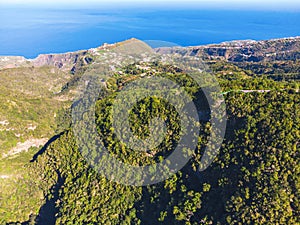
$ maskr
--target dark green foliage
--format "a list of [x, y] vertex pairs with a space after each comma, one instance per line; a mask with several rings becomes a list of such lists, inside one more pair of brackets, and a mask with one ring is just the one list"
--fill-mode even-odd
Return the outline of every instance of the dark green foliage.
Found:
[[[50, 197], [49, 189], [62, 176], [64, 183], [59, 192], [59, 198], [55, 205], [59, 211], [56, 220], [57, 224], [181, 224], [189, 225], [204, 224], [296, 224], [300, 223], [299, 185], [300, 169], [299, 165], [300, 113], [299, 94], [295, 88], [297, 83], [276, 82], [265, 77], [253, 78], [251, 72], [244, 73], [236, 72], [230, 77], [220, 75], [220, 81], [226, 97], [228, 124], [226, 135], [220, 154], [206, 171], [199, 173], [197, 169], [211, 124], [205, 120], [201, 122], [198, 147], [194, 153], [194, 158], [179, 172], [167, 180], [158, 184], [144, 187], [132, 187], [114, 183], [101, 176], [87, 164], [78, 150], [72, 132], [68, 130], [57, 140], [50, 145], [47, 150], [33, 165], [33, 171], [38, 171], [39, 180], [37, 181], [44, 193]], [[145, 165], [161, 160], [171, 152], [178, 140], [180, 127], [177, 113], [171, 105], [159, 98], [145, 98], [130, 111], [131, 131], [140, 137], [145, 138], [149, 135], [148, 122], [155, 116], [161, 117], [167, 123], [168, 133], [161, 145], [152, 151], [141, 154], [131, 150], [118, 141], [111, 127], [111, 108], [115, 95], [128, 83], [139, 78], [139, 74], [146, 71], [135, 70], [135, 65], [124, 69], [124, 75], [117, 75], [109, 80], [107, 93], [99, 98], [96, 107], [97, 129], [108, 150], [122, 161], [136, 165]], [[203, 97], [199, 88], [180, 71], [174, 69], [163, 72], [160, 64], [152, 65], [158, 72], [154, 75], [167, 77], [186, 87], [187, 92], [194, 95], [194, 100], [197, 105]], [[228, 73], [234, 66], [227, 68], [224, 72], [221, 66], [215, 69], [221, 74]], [[256, 92], [244, 93], [239, 90], [270, 90], [270, 92]]]

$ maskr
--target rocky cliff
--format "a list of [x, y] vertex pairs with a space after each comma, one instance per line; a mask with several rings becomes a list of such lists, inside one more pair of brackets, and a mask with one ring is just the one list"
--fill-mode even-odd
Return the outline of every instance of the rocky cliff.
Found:
[[45, 65], [49, 66], [53, 66], [63, 70], [71, 70], [81, 57], [84, 57], [87, 53], [87, 51], [79, 51], [77, 52], [73, 52], [61, 54], [46, 54], [40, 55], [35, 59], [31, 61], [32, 65], [36, 67], [45, 66]]

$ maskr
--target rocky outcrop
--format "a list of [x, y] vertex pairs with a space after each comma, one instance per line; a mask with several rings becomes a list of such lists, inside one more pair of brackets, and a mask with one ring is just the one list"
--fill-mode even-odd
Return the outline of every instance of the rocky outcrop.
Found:
[[31, 61], [32, 65], [36, 67], [47, 66], [51, 66], [56, 67], [64, 71], [71, 71], [76, 64], [77, 64], [80, 59], [84, 58], [85, 55], [87, 55], [88, 51], [79, 51], [77, 52], [73, 52], [61, 54], [46, 54], [40, 55], [35, 59]]

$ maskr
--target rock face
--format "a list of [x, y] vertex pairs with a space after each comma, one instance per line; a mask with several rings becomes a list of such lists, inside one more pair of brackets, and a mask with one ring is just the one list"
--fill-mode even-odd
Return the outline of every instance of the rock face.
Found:
[[51, 66], [56, 67], [64, 71], [71, 71], [81, 58], [85, 56], [88, 52], [89, 51], [80, 51], [76, 52], [73, 52], [61, 54], [46, 54], [40, 55], [35, 59], [31, 61], [32, 65], [36, 67], [47, 66]]
[[261, 62], [293, 60], [300, 60], [300, 37], [296, 37], [294, 38], [289, 38], [277, 39], [265, 41], [250, 41], [252, 40], [226, 42], [219, 44], [215, 44], [203, 46], [199, 46], [182, 48], [177, 47], [173, 48], [160, 48], [156, 49], [157, 52], [164, 53], [175, 53], [188, 56], [197, 56], [202, 58], [205, 60], [216, 60], [214, 59], [226, 60], [232, 62]]

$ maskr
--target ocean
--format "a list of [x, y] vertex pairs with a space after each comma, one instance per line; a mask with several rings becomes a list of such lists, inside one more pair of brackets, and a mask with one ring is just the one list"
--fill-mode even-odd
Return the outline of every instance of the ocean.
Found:
[[171, 42], [181, 46], [189, 46], [223, 42], [233, 40], [242, 40], [247, 39], [260, 40], [296, 36], [300, 36], [300, 12], [247, 11], [221, 10], [201, 10], [135, 9], [118, 10], [106, 9], [68, 9], [58, 9], [0, 8], [0, 55], [18, 55], [33, 58], [42, 53], [59, 53], [96, 47], [106, 43], [113, 43], [134, 37], [143, 40], [157, 40]]

